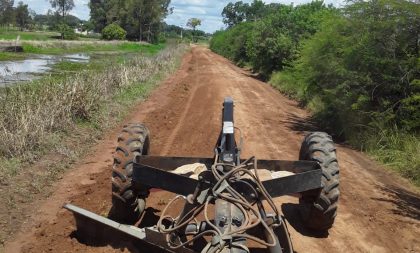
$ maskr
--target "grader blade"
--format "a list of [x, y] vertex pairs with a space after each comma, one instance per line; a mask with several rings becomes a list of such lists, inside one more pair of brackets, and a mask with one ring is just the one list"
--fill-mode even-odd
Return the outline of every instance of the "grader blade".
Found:
[[169, 247], [165, 247], [166, 243], [166, 239], [164, 234], [159, 233], [155, 227], [145, 228], [139, 228], [134, 226], [122, 224], [109, 219], [71, 204], [64, 205], [65, 208], [73, 213], [76, 222], [78, 238], [79, 237], [86, 241], [91, 241], [97, 243], [103, 242], [108, 245], [111, 241], [121, 245], [123, 241], [128, 244], [147, 249], [153, 252], [187, 253], [191, 253], [195, 252], [187, 248], [171, 249]]

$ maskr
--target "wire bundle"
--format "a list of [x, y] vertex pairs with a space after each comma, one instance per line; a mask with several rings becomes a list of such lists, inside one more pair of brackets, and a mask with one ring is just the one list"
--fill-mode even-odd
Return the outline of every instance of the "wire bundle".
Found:
[[[212, 235], [220, 238], [219, 245], [208, 252], [218, 252], [227, 246], [226, 241], [228, 240], [232, 241], [231, 246], [235, 247], [239, 247], [249, 252], [248, 248], [242, 244], [234, 243], [234, 239], [238, 239], [245, 238], [265, 246], [270, 247], [275, 246], [277, 242], [276, 236], [265, 220], [265, 213], [261, 201], [265, 199], [278, 218], [278, 211], [273, 200], [263, 185], [258, 175], [257, 160], [254, 156], [236, 166], [231, 164], [218, 162], [218, 156], [215, 156], [215, 162], [211, 168], [211, 172], [217, 181], [209, 192], [203, 204], [195, 203], [196, 205], [189, 211], [185, 215], [174, 218], [166, 214], [171, 205], [179, 199], [187, 199], [183, 196], [178, 195], [167, 204], [162, 213], [157, 225], [160, 232], [167, 234], [167, 242], [170, 247], [175, 249], [185, 246], [206, 235]], [[208, 217], [208, 205], [217, 199], [221, 199], [236, 206], [242, 213], [244, 218], [240, 226], [233, 229], [222, 232]], [[193, 234], [192, 238], [180, 243], [175, 243], [173, 239], [178, 238], [175, 234], [182, 234], [183, 229], [194, 220], [197, 225], [196, 217], [203, 211], [207, 225], [211, 227], [211, 229], [198, 233]], [[250, 179], [255, 185], [259, 195], [257, 201], [250, 202], [235, 189], [232, 184], [240, 179], [245, 177]], [[260, 225], [268, 232], [267, 241], [245, 233], [250, 229]], [[164, 220], [168, 220], [172, 223], [171, 227], [167, 228], [162, 224]], [[255, 208], [255, 203], [257, 203], [258, 208]], [[220, 168], [226, 168], [221, 171]], [[231, 167], [231, 169], [225, 169]]]

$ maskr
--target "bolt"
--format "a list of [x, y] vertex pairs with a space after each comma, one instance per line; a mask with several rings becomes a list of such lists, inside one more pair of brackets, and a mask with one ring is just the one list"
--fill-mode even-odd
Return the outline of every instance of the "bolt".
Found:
[[236, 227], [240, 227], [242, 225], [242, 221], [241, 219], [237, 217], [233, 217], [232, 220], [232, 225], [233, 223]]
[[221, 216], [223, 217], [220, 217], [219, 223], [219, 227], [224, 227], [226, 223], [227, 219], [225, 216]]

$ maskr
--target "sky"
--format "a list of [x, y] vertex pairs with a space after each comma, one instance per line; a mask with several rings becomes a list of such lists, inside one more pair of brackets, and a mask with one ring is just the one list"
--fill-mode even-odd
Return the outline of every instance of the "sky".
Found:
[[[206, 32], [211, 33], [224, 27], [221, 14], [224, 7], [230, 2], [237, 2], [232, 0], [172, 0], [170, 6], [173, 7], [173, 13], [171, 14], [165, 19], [166, 23], [185, 27], [189, 18], [198, 18], [202, 20], [202, 25], [198, 29], [203, 30]], [[90, 11], [88, 5], [89, 0], [74, 0], [75, 8], [69, 13], [83, 20], [88, 20]], [[44, 14], [51, 8], [48, 0], [21, 0], [25, 3], [38, 14]], [[296, 5], [309, 2], [312, 0], [263, 0], [267, 3], [279, 3], [288, 4], [293, 3]], [[323, 0], [327, 4], [331, 3], [339, 7], [345, 0]], [[252, 2], [252, 0], [243, 0], [243, 2]], [[15, 0], [16, 5], [19, 0]]]

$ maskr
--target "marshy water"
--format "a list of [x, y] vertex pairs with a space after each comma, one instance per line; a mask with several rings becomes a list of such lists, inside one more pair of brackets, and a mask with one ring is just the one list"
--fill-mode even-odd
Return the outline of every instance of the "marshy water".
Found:
[[78, 54], [54, 55], [43, 55], [37, 56], [33, 58], [23, 60], [15, 61], [0, 61], [0, 87], [4, 87], [10, 85], [20, 82], [26, 81], [30, 81], [36, 79], [40, 77], [44, 74], [50, 71], [55, 64], [65, 61], [69, 62], [88, 63], [90, 60], [90, 55], [82, 53], [76, 53]]

